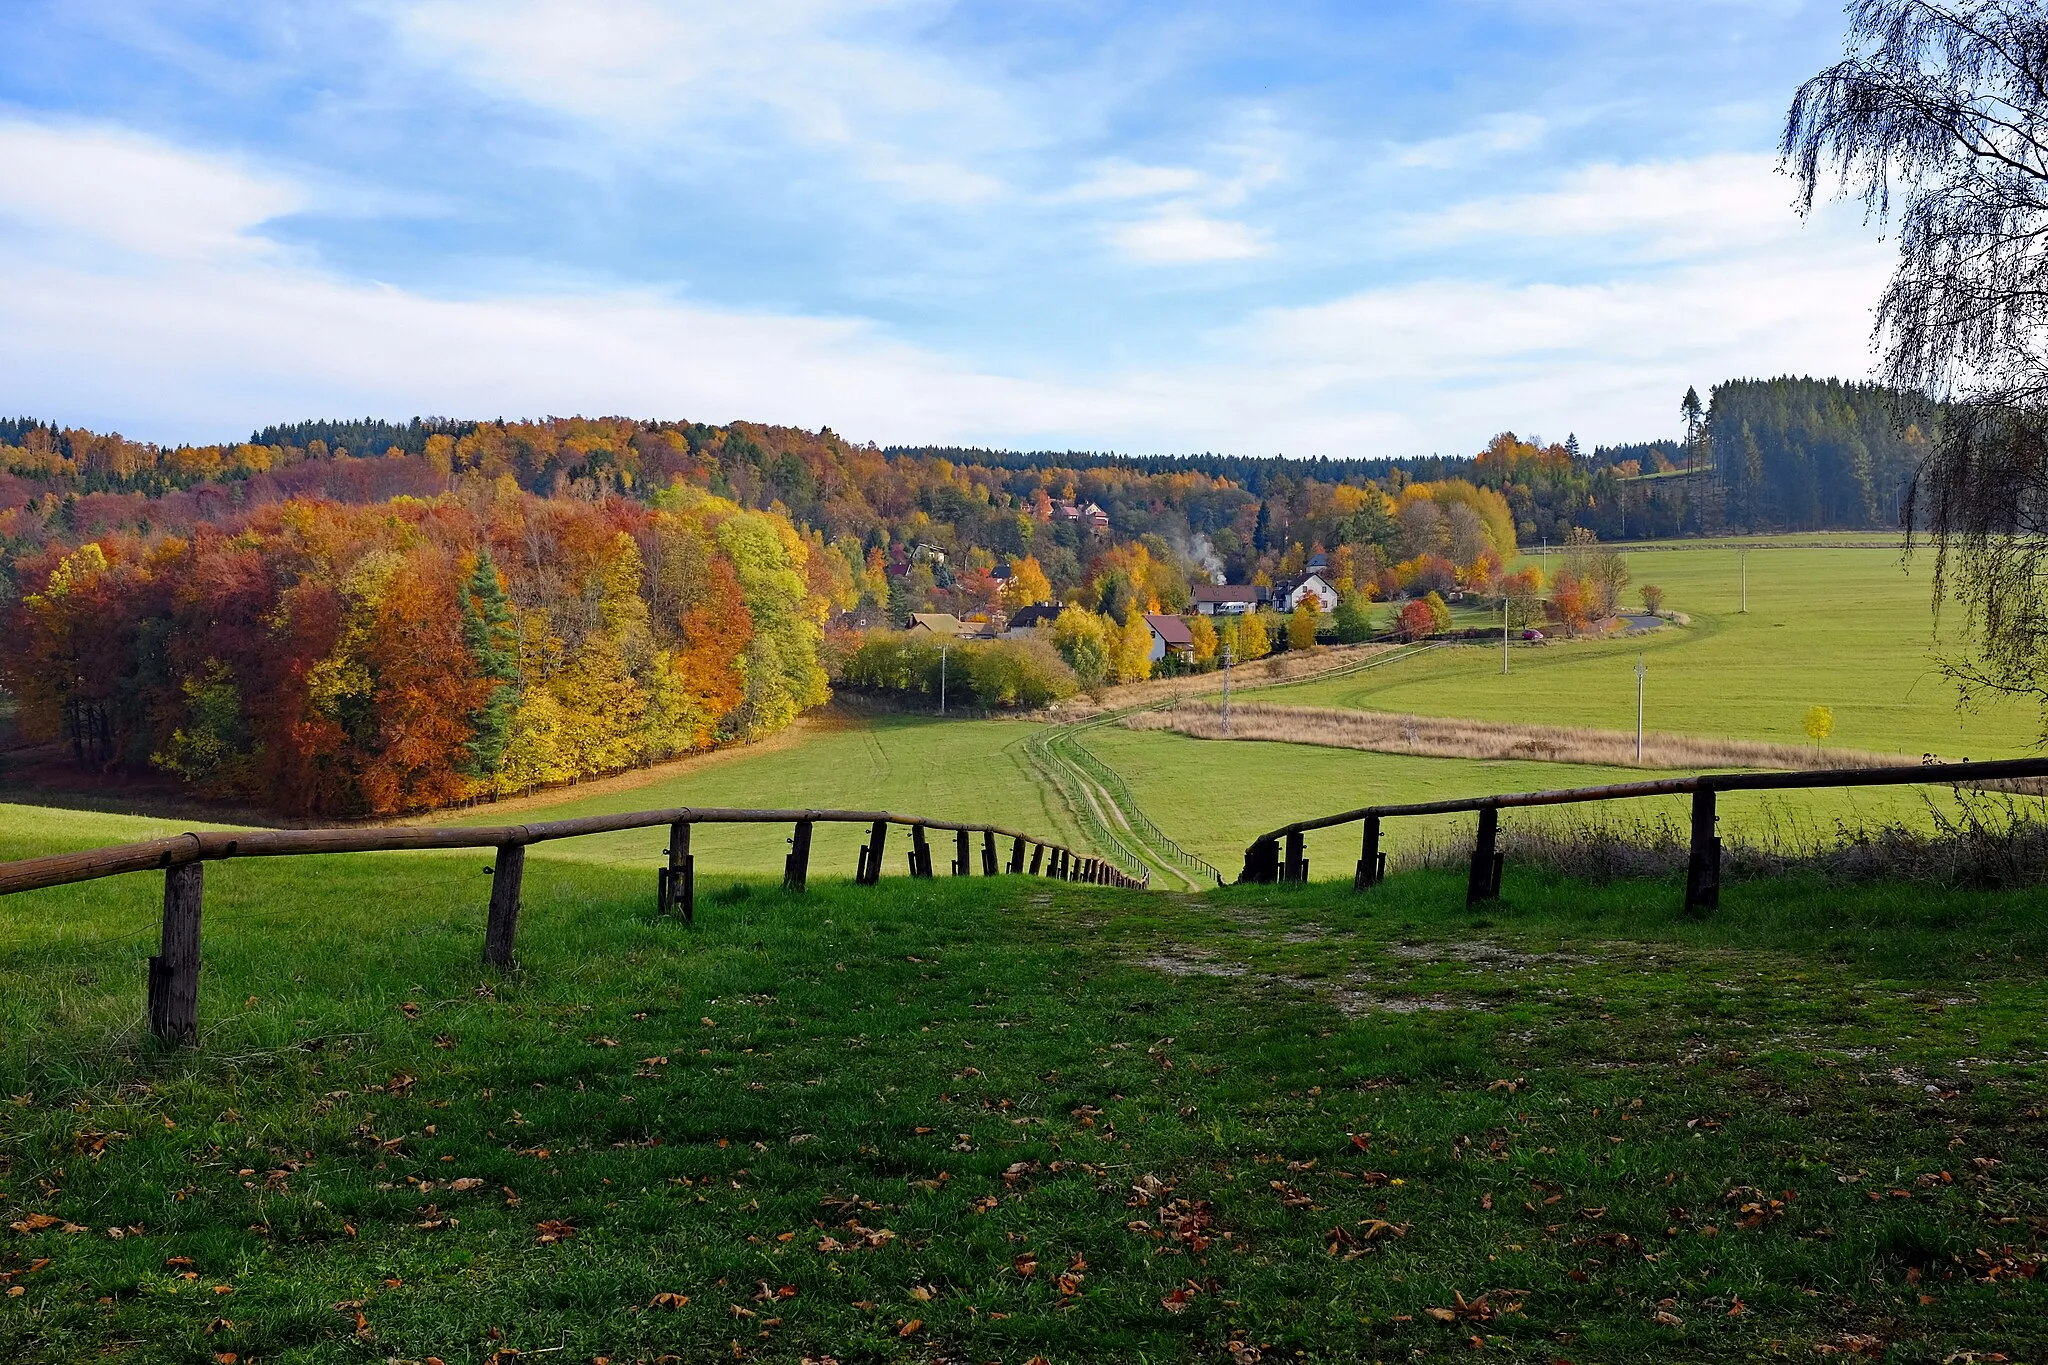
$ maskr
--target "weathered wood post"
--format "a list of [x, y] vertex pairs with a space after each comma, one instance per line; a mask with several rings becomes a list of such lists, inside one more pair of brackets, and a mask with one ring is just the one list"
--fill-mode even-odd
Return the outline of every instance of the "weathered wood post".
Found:
[[924, 825], [912, 825], [912, 848], [909, 854], [910, 873], [914, 877], [928, 878], [933, 875], [930, 850]]
[[982, 871], [984, 876], [995, 876], [998, 871], [998, 857], [995, 844], [995, 836], [992, 830], [983, 830]]
[[807, 871], [813, 832], [813, 822], [809, 820], [797, 821], [790, 842], [790, 851], [786, 859], [784, 885], [785, 892], [804, 893], [807, 888]]
[[201, 963], [201, 925], [203, 902], [203, 864], [195, 860], [166, 870], [160, 953], [148, 960], [148, 1021], [151, 1033], [162, 1041], [186, 1045], [197, 1044], [198, 983]]
[[522, 888], [525, 847], [519, 843], [499, 846], [494, 866], [484, 957], [487, 964], [503, 968], [512, 966]]
[[1704, 786], [1694, 791], [1692, 804], [1690, 853], [1685, 898], [1685, 911], [1696, 912], [1717, 909], [1719, 900], [1721, 841], [1717, 836], [1716, 791]]
[[1379, 816], [1369, 815], [1362, 819], [1363, 828], [1360, 858], [1354, 875], [1354, 891], [1363, 891], [1377, 885], [1381, 879], [1380, 870], [1383, 860], [1379, 848], [1381, 833]]
[[1062, 846], [1055, 852], [1056, 870], [1051, 874], [1060, 880], [1067, 880], [1071, 856], [1069, 851]]
[[952, 876], [969, 876], [971, 859], [970, 850], [970, 832], [964, 828], [956, 831], [956, 847], [952, 870]]
[[1304, 850], [1304, 835], [1299, 831], [1293, 831], [1286, 836], [1285, 864], [1282, 871], [1281, 880], [1289, 882], [1305, 882], [1307, 878], [1307, 861]]
[[1021, 874], [1024, 870], [1026, 840], [1021, 836], [1016, 836], [1013, 841], [1013, 845], [1007, 870], [1012, 875]]
[[680, 912], [686, 923], [694, 922], [694, 860], [691, 851], [691, 824], [685, 820], [671, 823], [669, 845], [666, 851], [666, 866], [660, 870], [658, 878], [658, 907], [661, 914]]
[[1497, 897], [1500, 873], [1500, 861], [1496, 852], [1498, 809], [1492, 805], [1480, 808], [1477, 838], [1469, 866], [1466, 904], [1471, 906]]
[[1046, 851], [1046, 846], [1034, 842], [1031, 846], [1031, 853], [1029, 869], [1029, 875], [1036, 877], [1040, 875]]
[[872, 823], [869, 840], [862, 846], [856, 880], [858, 885], [876, 886], [880, 878], [888, 825], [886, 821], [877, 820]]

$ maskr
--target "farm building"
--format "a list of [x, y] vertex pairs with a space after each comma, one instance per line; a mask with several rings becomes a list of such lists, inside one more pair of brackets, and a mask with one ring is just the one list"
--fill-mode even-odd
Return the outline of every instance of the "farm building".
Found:
[[1224, 585], [1201, 583], [1194, 586], [1193, 599], [1195, 610], [1204, 615], [1235, 615], [1256, 609], [1267, 600], [1266, 589], [1253, 585]]
[[1164, 614], [1147, 613], [1144, 618], [1151, 633], [1151, 646], [1148, 658], [1153, 662], [1159, 662], [1170, 653], [1185, 662], [1192, 662], [1194, 642], [1188, 623], [1179, 616]]

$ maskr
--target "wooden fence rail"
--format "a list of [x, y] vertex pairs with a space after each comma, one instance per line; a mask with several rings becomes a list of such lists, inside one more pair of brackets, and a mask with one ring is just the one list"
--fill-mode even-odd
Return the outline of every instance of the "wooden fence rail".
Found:
[[236, 858], [439, 849], [492, 848], [495, 852], [483, 952], [485, 962], [503, 968], [513, 961], [527, 847], [546, 841], [667, 825], [670, 840], [655, 882], [658, 912], [694, 920], [694, 864], [690, 832], [698, 824], [790, 824], [793, 830], [784, 867], [784, 888], [799, 893], [807, 888], [813, 829], [817, 823], [866, 824], [870, 832], [859, 853], [855, 881], [866, 886], [879, 882], [889, 825], [909, 827], [908, 871], [914, 878], [934, 876], [928, 830], [955, 833], [954, 876], [972, 875], [971, 837], [980, 834], [982, 875], [998, 875], [997, 839], [1011, 840], [1008, 871], [1023, 874], [1029, 849], [1029, 875], [1109, 886], [1143, 888], [1150, 878], [1129, 876], [1108, 862], [1004, 827], [928, 819], [882, 811], [677, 808], [494, 827], [406, 827], [194, 832], [162, 839], [0, 863], [0, 896], [147, 870], [165, 874], [161, 951], [148, 964], [148, 1027], [159, 1038], [188, 1044], [196, 1041], [204, 862]]
[[1386, 858], [1380, 847], [1383, 821], [1398, 817], [1477, 812], [1478, 826], [1467, 875], [1467, 905], [1498, 898], [1504, 857], [1497, 849], [1499, 814], [1503, 809], [1585, 803], [1656, 796], [1692, 796], [1685, 909], [1698, 912], [1719, 907], [1721, 842], [1717, 834], [1717, 794], [1727, 792], [1923, 784], [1978, 785], [2048, 778], [2048, 759], [2030, 759], [1785, 772], [1722, 773], [1555, 790], [1500, 794], [1426, 802], [1369, 806], [1287, 825], [1262, 835], [1247, 847], [1239, 883], [1304, 882], [1309, 878], [1303, 836], [1311, 831], [1357, 822], [1362, 825], [1361, 853], [1354, 869], [1353, 888], [1363, 892], [1385, 877]]

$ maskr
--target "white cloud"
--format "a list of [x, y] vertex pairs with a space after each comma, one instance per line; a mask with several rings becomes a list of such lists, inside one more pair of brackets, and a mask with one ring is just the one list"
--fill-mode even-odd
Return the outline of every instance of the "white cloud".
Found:
[[1148, 166], [1120, 159], [1098, 162], [1090, 176], [1055, 197], [1060, 200], [1082, 202], [1130, 200], [1184, 194], [1210, 186], [1210, 177], [1202, 171], [1184, 167]]
[[11, 188], [0, 200], [0, 222], [21, 231], [61, 235], [75, 244], [81, 238], [155, 256], [193, 258], [270, 249], [248, 231], [270, 219], [305, 208], [310, 195], [296, 184], [249, 169], [231, 158], [167, 152], [160, 144], [133, 133], [96, 126], [56, 126], [10, 121], [0, 123], [0, 176]]
[[1567, 239], [1604, 243], [1623, 237], [1633, 239], [1640, 253], [1665, 258], [1693, 256], [1795, 240], [1803, 229], [1790, 207], [1791, 187], [1770, 156], [1730, 153], [1680, 161], [1630, 165], [1598, 164], [1570, 171], [1557, 188], [1538, 193], [1471, 200], [1413, 222], [1407, 235], [1413, 240], [1441, 241], [1480, 238], [1542, 240], [1547, 247]]
[[890, 35], [938, 12], [937, 0], [750, 0], [747, 4], [685, 3], [675, 0], [390, 0], [386, 6], [404, 47], [416, 61], [454, 73], [474, 87], [601, 126], [630, 139], [661, 145], [738, 123], [751, 134], [732, 141], [761, 147], [771, 137], [846, 154], [856, 172], [918, 197], [946, 201], [980, 200], [1002, 192], [1002, 180], [976, 162], [1026, 136], [1027, 119], [990, 85]]
[[1144, 262], [1168, 264], [1183, 264], [1242, 259], [1264, 255], [1269, 248], [1262, 236], [1241, 222], [1211, 217], [1187, 206], [1170, 206], [1149, 217], [1114, 229], [1112, 239], [1127, 255]]
[[1488, 116], [1466, 131], [1396, 148], [1393, 159], [1399, 165], [1435, 169], [1457, 168], [1507, 152], [1524, 150], [1540, 140], [1548, 126], [1544, 119], [1527, 113], [1504, 113]]

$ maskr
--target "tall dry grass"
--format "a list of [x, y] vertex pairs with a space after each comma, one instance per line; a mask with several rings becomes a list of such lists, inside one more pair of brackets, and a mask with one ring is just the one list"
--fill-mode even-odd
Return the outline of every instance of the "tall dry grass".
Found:
[[[1712, 737], [1646, 733], [1640, 761], [1633, 732], [1249, 702], [1232, 704], [1230, 739], [1302, 743], [1417, 756], [1480, 759], [1512, 759], [1681, 770], [1721, 767], [1793, 770], [1894, 765], [1908, 761], [1899, 755]], [[1171, 709], [1134, 715], [1123, 722], [1135, 730], [1167, 730], [1203, 739], [1224, 739], [1220, 707], [1189, 701]]]
[[[1830, 830], [1776, 822], [1764, 832], [1724, 840], [1721, 870], [1724, 882], [1762, 880], [1804, 870], [1847, 881], [1881, 881], [1989, 889], [2048, 885], [2048, 819], [2040, 801], [2007, 793], [1956, 791], [1952, 802], [1927, 800], [1925, 829], [1894, 820], [1874, 827], [1837, 822]], [[1671, 815], [1581, 808], [1501, 821], [1496, 845], [1510, 864], [1537, 867], [1589, 883], [1684, 874], [1689, 858], [1688, 829]], [[1433, 829], [1399, 855], [1399, 866], [1464, 871], [1470, 859], [1473, 835], [1469, 826]]]

